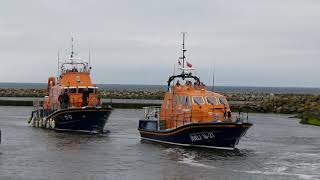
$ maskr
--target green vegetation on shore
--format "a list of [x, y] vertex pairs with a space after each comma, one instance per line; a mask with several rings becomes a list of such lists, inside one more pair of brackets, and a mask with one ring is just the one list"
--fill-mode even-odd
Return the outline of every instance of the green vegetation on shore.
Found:
[[318, 104], [313, 104], [313, 106], [311, 106], [304, 112], [299, 115], [300, 120], [301, 119], [300, 123], [304, 124], [308, 124], [320, 126], [320, 103], [316, 103]]
[[305, 118], [300, 121], [300, 123], [304, 124], [308, 124], [313, 125], [320, 126], [320, 119], [312, 118], [314, 117], [308, 117], [310, 118]]

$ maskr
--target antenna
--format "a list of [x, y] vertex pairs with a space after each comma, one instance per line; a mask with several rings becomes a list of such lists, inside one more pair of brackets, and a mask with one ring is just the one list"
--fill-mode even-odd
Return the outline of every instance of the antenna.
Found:
[[[183, 66], [183, 70], [185, 67], [185, 60], [186, 56], [185, 58], [185, 53], [187, 50], [185, 48], [185, 38], [186, 32], [182, 32], [183, 39], [182, 48], [182, 52]], [[183, 72], [184, 74], [184, 69]]]
[[211, 91], [214, 92], [215, 86], [215, 65], [213, 68], [212, 81], [212, 87]]
[[91, 67], [91, 56], [89, 51], [89, 67]]
[[59, 65], [60, 66], [59, 62], [60, 64], [59, 52], [59, 50], [57, 56], [58, 56], [57, 59], [58, 63], [56, 64], [58, 64], [57, 73], [57, 77], [59, 77], [59, 67], [60, 69]]
[[75, 53], [74, 52], [74, 37], [72, 33], [71, 35], [71, 53], [70, 57], [73, 58]]

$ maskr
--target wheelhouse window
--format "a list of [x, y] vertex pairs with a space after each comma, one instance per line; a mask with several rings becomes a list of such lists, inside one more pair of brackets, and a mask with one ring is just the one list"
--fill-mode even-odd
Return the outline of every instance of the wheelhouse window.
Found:
[[76, 93], [76, 88], [70, 88], [69, 91], [69, 93]]
[[217, 105], [218, 103], [216, 98], [214, 97], [206, 97], [207, 103], [213, 105]]
[[[89, 93], [91, 94], [96, 92], [95, 88], [88, 88]], [[86, 88], [78, 88], [78, 93], [83, 93], [85, 89]]]
[[88, 90], [90, 94], [93, 93], [94, 93], [94, 88], [88, 88]]
[[227, 102], [226, 98], [222, 96], [220, 97], [219, 98], [220, 103], [224, 105], [228, 105]]
[[85, 88], [78, 88], [78, 93], [83, 93], [84, 89]]
[[205, 103], [203, 97], [199, 96], [193, 96], [192, 99], [194, 104], [201, 105], [203, 105]]
[[66, 88], [64, 91], [67, 93], [76, 93], [76, 88]]
[[184, 104], [186, 100], [186, 96], [179, 96], [178, 99], [178, 103], [183, 105]]
[[185, 104], [184, 102], [186, 108], [190, 108], [190, 100], [189, 96], [186, 96], [185, 100]]
[[173, 104], [174, 108], [177, 104], [178, 102], [178, 96], [176, 95], [174, 97]]

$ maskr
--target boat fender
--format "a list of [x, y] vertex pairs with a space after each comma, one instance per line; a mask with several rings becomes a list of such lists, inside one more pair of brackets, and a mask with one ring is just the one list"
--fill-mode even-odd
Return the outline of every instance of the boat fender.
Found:
[[43, 122], [43, 120], [41, 118], [39, 121], [39, 125], [38, 125], [41, 129]]
[[52, 128], [52, 120], [54, 119], [50, 118], [50, 128]]
[[55, 127], [55, 120], [52, 120], [51, 126], [53, 130]]
[[47, 123], [47, 119], [44, 117], [42, 121], [42, 127], [44, 127], [45, 128]]
[[31, 121], [31, 124], [34, 128], [36, 124], [36, 118], [34, 116]]
[[36, 118], [35, 123], [35, 127], [38, 127], [39, 122]]
[[46, 128], [49, 129], [50, 127], [50, 119], [48, 119], [46, 123]]
[[51, 130], [52, 126], [52, 118], [50, 118], [49, 121], [49, 127]]

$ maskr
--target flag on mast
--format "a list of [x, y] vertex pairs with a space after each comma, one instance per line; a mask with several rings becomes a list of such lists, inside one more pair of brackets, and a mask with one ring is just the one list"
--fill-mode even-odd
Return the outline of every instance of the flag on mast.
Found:
[[187, 61], [187, 66], [188, 68], [192, 68], [192, 64], [188, 62]]

